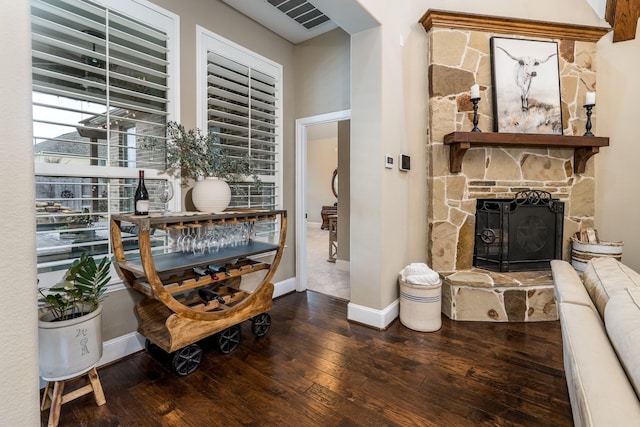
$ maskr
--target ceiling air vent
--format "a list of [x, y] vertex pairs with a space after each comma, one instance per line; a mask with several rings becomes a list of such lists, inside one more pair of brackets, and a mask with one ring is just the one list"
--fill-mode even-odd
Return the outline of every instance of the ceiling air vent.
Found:
[[260, 24], [295, 44], [305, 41], [337, 28], [336, 24], [327, 16], [313, 5], [314, 0], [221, 0], [225, 3]]
[[304, 27], [309, 30], [329, 20], [329, 18], [316, 8], [312, 4], [305, 0], [267, 0], [269, 3]]

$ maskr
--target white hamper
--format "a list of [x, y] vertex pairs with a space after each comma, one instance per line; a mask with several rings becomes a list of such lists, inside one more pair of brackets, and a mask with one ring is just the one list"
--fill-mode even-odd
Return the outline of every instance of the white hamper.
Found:
[[400, 300], [400, 320], [403, 325], [414, 330], [424, 332], [431, 332], [439, 330], [442, 324], [441, 317], [441, 301], [442, 283], [438, 274], [429, 268], [426, 264], [418, 263], [414, 263], [409, 265], [399, 272]]

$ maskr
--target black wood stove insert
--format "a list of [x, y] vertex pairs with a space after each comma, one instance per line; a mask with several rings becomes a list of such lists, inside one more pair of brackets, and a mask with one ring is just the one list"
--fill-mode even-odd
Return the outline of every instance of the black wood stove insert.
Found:
[[564, 210], [564, 202], [552, 198], [549, 192], [535, 190], [519, 191], [513, 199], [477, 199], [475, 241], [473, 263], [475, 267], [500, 272], [550, 270], [550, 260], [562, 258], [562, 245]]

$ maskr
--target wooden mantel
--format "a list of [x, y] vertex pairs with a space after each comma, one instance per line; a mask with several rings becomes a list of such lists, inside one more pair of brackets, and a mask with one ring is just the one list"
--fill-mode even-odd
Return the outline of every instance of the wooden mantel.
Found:
[[429, 9], [419, 21], [427, 31], [434, 27], [439, 27], [518, 35], [590, 42], [596, 42], [611, 30], [611, 28], [531, 20], [506, 17], [473, 14]]
[[444, 144], [450, 146], [450, 163], [449, 168], [451, 173], [461, 173], [463, 158], [467, 150], [473, 146], [492, 146], [525, 147], [568, 148], [574, 148], [574, 173], [584, 173], [588, 159], [599, 152], [599, 147], [609, 146], [609, 137], [583, 136], [571, 136], [540, 134], [477, 132], [453, 132], [444, 136]]

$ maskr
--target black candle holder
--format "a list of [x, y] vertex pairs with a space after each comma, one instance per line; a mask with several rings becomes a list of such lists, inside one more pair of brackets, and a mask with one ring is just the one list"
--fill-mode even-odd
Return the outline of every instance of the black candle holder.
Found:
[[477, 115], [478, 107], [478, 102], [479, 102], [481, 98], [477, 97], [479, 98], [471, 98], [473, 105], [474, 116], [473, 117], [473, 124], [474, 126], [471, 132], [481, 132], [481, 130], [477, 127], [478, 121], [478, 113]]
[[585, 131], [584, 136], [594, 136], [594, 135], [591, 131], [592, 125], [591, 120], [592, 110], [595, 104], [590, 104], [592, 105], [584, 105], [585, 109], [586, 107], [587, 120], [585, 128], [586, 128], [586, 133]]

